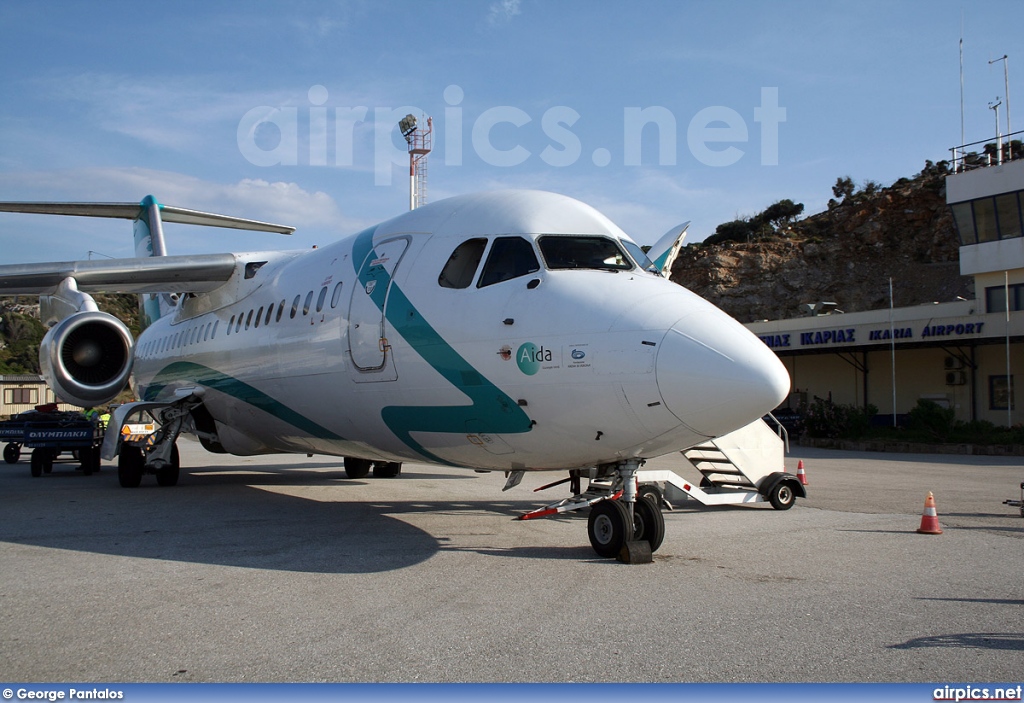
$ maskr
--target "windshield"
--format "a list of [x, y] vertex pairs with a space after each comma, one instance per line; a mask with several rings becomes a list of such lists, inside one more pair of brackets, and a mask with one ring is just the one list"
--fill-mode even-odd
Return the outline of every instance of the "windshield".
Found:
[[649, 258], [640, 246], [630, 241], [624, 240], [620, 240], [622, 244], [640, 267], [649, 272], [654, 274], [661, 275], [656, 265]]
[[565, 269], [588, 269], [616, 271], [633, 269], [633, 265], [630, 259], [614, 240], [598, 236], [555, 236], [549, 235], [540, 237], [538, 242], [547, 267], [552, 270]]

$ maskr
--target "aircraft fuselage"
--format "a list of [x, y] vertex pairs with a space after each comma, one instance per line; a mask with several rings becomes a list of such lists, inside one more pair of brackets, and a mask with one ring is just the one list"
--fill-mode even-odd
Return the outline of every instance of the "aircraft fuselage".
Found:
[[548, 193], [508, 192], [457, 197], [424, 207], [324, 247], [308, 251], [238, 255], [237, 274], [213, 292], [184, 296], [172, 314], [159, 319], [138, 338], [132, 384], [142, 400], [164, 400], [191, 389], [201, 395], [223, 449], [238, 454], [281, 452], [333, 454], [385, 461], [421, 461], [492, 470], [572, 469], [633, 458], [657, 456], [739, 428], [775, 407], [789, 390], [788, 374], [773, 353], [737, 322], [691, 292], [646, 269], [635, 244], [603, 215], [577, 201]]

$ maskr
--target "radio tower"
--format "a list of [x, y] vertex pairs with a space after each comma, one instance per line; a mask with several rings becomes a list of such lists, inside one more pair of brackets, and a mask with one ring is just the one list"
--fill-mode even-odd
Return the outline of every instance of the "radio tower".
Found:
[[427, 117], [427, 125], [425, 130], [418, 127], [416, 118], [409, 114], [399, 122], [400, 132], [407, 142], [410, 161], [410, 211], [426, 203], [427, 187], [427, 157], [431, 150], [432, 134], [432, 118]]

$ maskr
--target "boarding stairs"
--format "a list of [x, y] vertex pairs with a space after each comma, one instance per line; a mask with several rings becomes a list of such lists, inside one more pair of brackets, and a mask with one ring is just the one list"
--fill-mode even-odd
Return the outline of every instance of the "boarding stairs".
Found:
[[[641, 469], [635, 473], [639, 486], [638, 495], [656, 494], [661, 505], [670, 510], [674, 508], [673, 503], [693, 498], [705, 505], [720, 505], [769, 502], [777, 509], [784, 510], [792, 506], [796, 496], [806, 497], [806, 492], [797, 477], [784, 471], [783, 461], [788, 441], [783, 427], [776, 421], [778, 431], [772, 429], [761, 419], [731, 433], [685, 450], [680, 454], [703, 476], [699, 485], [695, 485], [672, 470]], [[623, 491], [622, 478], [616, 475], [597, 478], [595, 469], [590, 472], [588, 490], [580, 490], [580, 479], [584, 477], [579, 470], [567, 478], [536, 488], [535, 493], [568, 482], [572, 488], [572, 497], [558, 501], [520, 516], [524, 520], [546, 517], [593, 506], [601, 501], [619, 498]], [[518, 484], [524, 472], [511, 472], [504, 491]]]
[[705, 505], [716, 505], [765, 502], [770, 500], [773, 489], [781, 482], [785, 482], [802, 496], [805, 492], [796, 487], [798, 483], [796, 477], [784, 472], [784, 458], [788, 439], [781, 425], [774, 431], [764, 420], [760, 419], [726, 435], [704, 442], [681, 452], [686, 461], [702, 476], [697, 486], [671, 470], [642, 470], [637, 473], [641, 483], [653, 483], [660, 486], [667, 508], [680, 500], [694, 499]]

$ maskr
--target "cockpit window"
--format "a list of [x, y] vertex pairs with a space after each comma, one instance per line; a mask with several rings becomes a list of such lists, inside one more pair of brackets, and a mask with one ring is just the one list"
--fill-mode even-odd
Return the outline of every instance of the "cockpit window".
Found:
[[650, 259], [640, 246], [628, 240], [620, 240], [622, 244], [640, 267], [649, 272], [660, 275], [658, 268]]
[[455, 249], [449, 258], [438, 278], [439, 285], [443, 287], [460, 289], [470, 287], [488, 241], [484, 238], [475, 238], [464, 242]]
[[533, 273], [539, 270], [540, 266], [531, 244], [525, 238], [517, 237], [499, 237], [495, 239], [485, 264], [480, 280], [477, 284], [480, 288]]
[[539, 239], [539, 245], [548, 269], [590, 269], [615, 271], [632, 269], [633, 265], [628, 257], [615, 241], [604, 237], [594, 236], [544, 236]]

